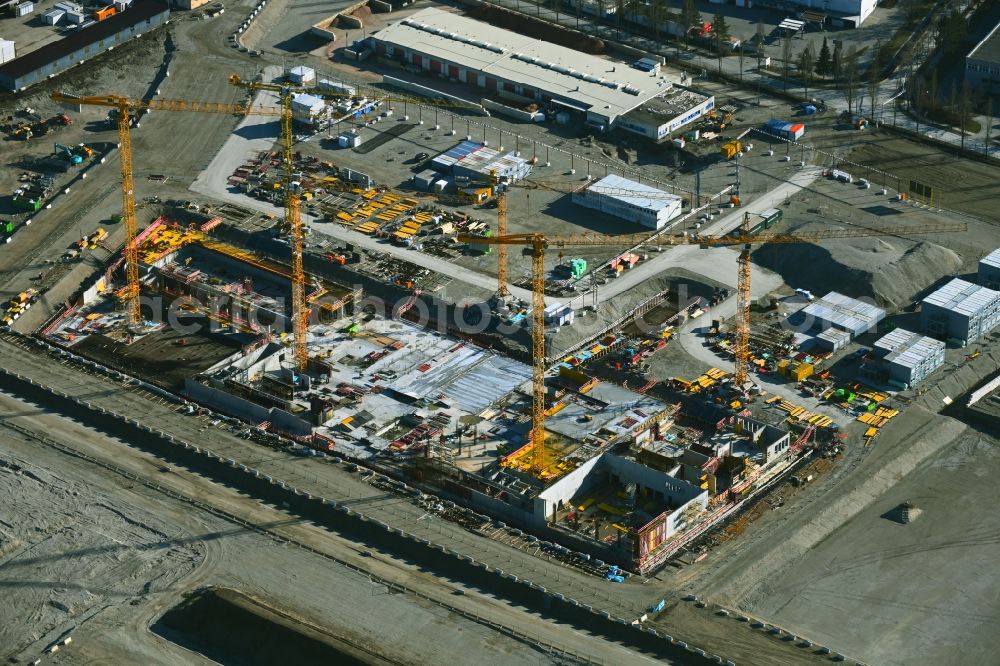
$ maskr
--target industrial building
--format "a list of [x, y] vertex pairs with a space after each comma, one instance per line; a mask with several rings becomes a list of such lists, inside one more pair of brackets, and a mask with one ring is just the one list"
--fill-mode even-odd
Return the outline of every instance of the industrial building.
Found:
[[329, 119], [327, 106], [325, 100], [316, 96], [304, 93], [298, 93], [293, 95], [292, 106], [292, 115], [294, 120], [309, 126], [320, 126]]
[[804, 8], [803, 18], [812, 22], [829, 22], [832, 27], [859, 27], [874, 12], [879, 0], [788, 0], [789, 4]]
[[705, 115], [715, 107], [714, 97], [701, 95], [692, 91], [675, 86], [673, 89], [633, 110], [624, 115], [618, 122], [617, 127], [644, 136], [655, 141], [662, 141], [672, 138], [673, 134], [686, 125]]
[[43, 46], [27, 54], [0, 65], [0, 87], [10, 91], [18, 91], [63, 72], [130, 39], [134, 38], [167, 22], [170, 14], [168, 6], [154, 0], [137, 0], [131, 7], [91, 26], [78, 28], [60, 40]]
[[909, 388], [920, 382], [935, 370], [943, 365], [946, 346], [944, 342], [903, 329], [895, 329], [873, 343], [873, 355], [877, 358], [888, 375], [888, 382], [900, 388]]
[[572, 201], [582, 206], [595, 209], [653, 229], [663, 229], [672, 220], [681, 214], [683, 202], [681, 198], [650, 186], [626, 179], [616, 175], [609, 175], [593, 183], [585, 189], [572, 193]]
[[972, 89], [989, 89], [995, 91], [1000, 90], [1000, 22], [966, 56], [965, 71], [965, 80]]
[[836, 292], [829, 292], [828, 294], [811, 302], [789, 318], [791, 325], [819, 334], [831, 327], [847, 332], [854, 338], [874, 330], [886, 315], [885, 310], [873, 305]]
[[[676, 81], [660, 73], [645, 71], [513, 32], [440, 9], [425, 9], [374, 34], [370, 39], [375, 52], [382, 58], [453, 81], [465, 83], [486, 90], [487, 94], [521, 103], [550, 104], [558, 109], [581, 114], [590, 126], [602, 131], [617, 127], [625, 114], [646, 104], [656, 97], [670, 91]], [[697, 102], [695, 106], [705, 107], [704, 102]], [[682, 110], [674, 115], [686, 116]]]
[[953, 343], [963, 345], [988, 334], [1000, 321], [1000, 292], [956, 278], [922, 300], [921, 308], [921, 326], [926, 334], [939, 338], [944, 338]]
[[980, 260], [978, 266], [978, 278], [977, 280], [980, 285], [990, 289], [1000, 291], [1000, 247], [985, 257]]
[[467, 179], [472, 182], [489, 182], [495, 173], [496, 178], [514, 182], [525, 178], [531, 173], [531, 165], [528, 160], [518, 157], [512, 152], [503, 154], [480, 143], [472, 141], [462, 141], [454, 147], [435, 157], [431, 162], [431, 167], [438, 172], [452, 175], [458, 179]]

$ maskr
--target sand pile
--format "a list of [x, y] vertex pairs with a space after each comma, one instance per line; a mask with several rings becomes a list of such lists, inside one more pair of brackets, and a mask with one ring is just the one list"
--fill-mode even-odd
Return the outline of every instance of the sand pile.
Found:
[[903, 306], [912, 301], [915, 296], [942, 277], [956, 273], [962, 265], [962, 260], [954, 251], [936, 244], [924, 241], [915, 242], [898, 238], [889, 237], [828, 241], [824, 246], [810, 245], [773, 245], [760, 247], [753, 254], [754, 263], [779, 273], [791, 287], [807, 289], [819, 295], [834, 290], [851, 296], [872, 298], [879, 304], [890, 308]]

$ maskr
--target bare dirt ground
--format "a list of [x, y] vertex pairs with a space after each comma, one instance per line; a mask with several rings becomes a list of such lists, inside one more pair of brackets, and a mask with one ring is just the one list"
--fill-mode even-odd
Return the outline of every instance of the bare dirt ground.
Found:
[[[1000, 468], [997, 438], [967, 429], [883, 494], [875, 497], [873, 503], [807, 552], [780, 576], [773, 578], [747, 600], [747, 608], [784, 626], [803, 629], [819, 640], [834, 642], [843, 650], [877, 664], [987, 663], [994, 657], [996, 636], [985, 628], [1000, 620], [1000, 601], [994, 591], [998, 582], [993, 564], [1000, 555], [1000, 523], [995, 512], [982, 510], [993, 502], [989, 480]], [[906, 500], [915, 504], [923, 512], [912, 524], [902, 525], [886, 515]]]
[[[46, 663], [209, 663], [147, 630], [158, 616], [179, 601], [184, 592], [207, 584], [237, 588], [350, 641], [377, 642], [380, 653], [395, 664], [461, 662], [471, 646], [486, 663], [565, 663], [425, 600], [393, 592], [342, 565], [282, 543], [41, 443], [36, 437], [48, 436], [100, 456], [102, 448], [123, 447], [118, 455], [103, 453], [134, 472], [170, 487], [188, 473], [144, 455], [135, 456], [121, 443], [25, 402], [0, 394], [4, 420], [0, 427], [0, 488], [9, 500], [0, 516], [0, 582], [6, 602], [0, 610], [0, 657], [34, 660], [48, 644], [72, 631], [73, 641]], [[262, 518], [263, 525], [295, 528], [300, 521], [290, 516]], [[211, 492], [198, 498], [214, 501]]]

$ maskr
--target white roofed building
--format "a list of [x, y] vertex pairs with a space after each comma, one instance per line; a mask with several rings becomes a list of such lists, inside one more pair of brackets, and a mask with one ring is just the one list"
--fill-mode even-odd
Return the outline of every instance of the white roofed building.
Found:
[[979, 261], [978, 270], [978, 283], [982, 286], [995, 290], [1000, 290], [1000, 249], [996, 249], [988, 255]]
[[374, 34], [370, 39], [378, 56], [454, 81], [485, 89], [487, 93], [525, 103], [546, 103], [585, 115], [587, 124], [603, 131], [616, 126], [620, 117], [672, 89], [677, 79], [659, 72], [643, 71], [620, 62], [616, 62], [502, 29], [443, 9], [427, 8]]
[[943, 366], [946, 346], [944, 342], [903, 329], [897, 328], [873, 343], [873, 354], [879, 358], [888, 375], [890, 382], [907, 387], [911, 387], [926, 377], [936, 369]]
[[626, 179], [616, 175], [609, 175], [595, 182], [585, 189], [572, 193], [572, 201], [577, 204], [605, 212], [649, 228], [662, 229], [673, 219], [680, 215], [683, 202], [681, 198], [650, 186]]
[[1000, 292], [956, 278], [922, 300], [921, 308], [921, 324], [924, 332], [935, 337], [944, 338], [960, 343], [968, 343], [988, 334], [1000, 321]]

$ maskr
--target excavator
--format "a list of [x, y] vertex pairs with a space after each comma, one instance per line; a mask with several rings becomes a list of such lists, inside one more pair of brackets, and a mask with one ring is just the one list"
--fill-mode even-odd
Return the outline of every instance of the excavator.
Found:
[[73, 165], [78, 165], [82, 163], [83, 159], [81, 156], [75, 153], [70, 148], [55, 142], [54, 147], [55, 153], [64, 157]]

